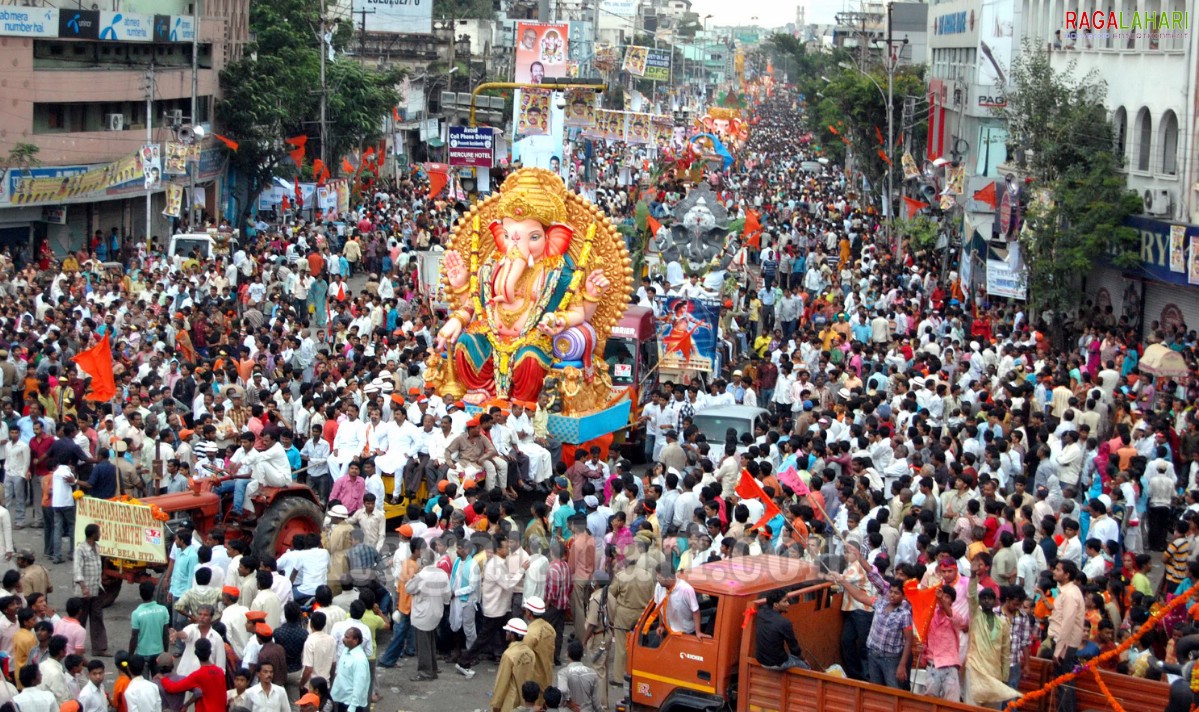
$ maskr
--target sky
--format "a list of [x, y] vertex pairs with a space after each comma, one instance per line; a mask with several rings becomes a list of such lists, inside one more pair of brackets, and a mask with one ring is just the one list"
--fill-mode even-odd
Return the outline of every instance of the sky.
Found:
[[[812, 24], [825, 24], [833, 22], [835, 14], [843, 9], [844, 0], [754, 0], [750, 2], [729, 2], [729, 0], [693, 0], [691, 9], [702, 17], [709, 14], [714, 15], [708, 26], [743, 25], [757, 24], [764, 27], [779, 27], [795, 21], [795, 8], [801, 3], [806, 7], [805, 22]], [[757, 21], [752, 20], [756, 15]]]

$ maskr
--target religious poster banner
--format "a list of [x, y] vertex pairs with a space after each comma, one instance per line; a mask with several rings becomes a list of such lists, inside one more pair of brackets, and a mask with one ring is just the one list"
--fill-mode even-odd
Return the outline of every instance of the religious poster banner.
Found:
[[565, 93], [565, 127], [588, 128], [596, 125], [596, 104], [597, 96], [594, 91], [585, 89], [568, 89]]
[[659, 367], [668, 370], [684, 370], [709, 372], [715, 367], [717, 347], [717, 330], [721, 308], [720, 298], [692, 299], [679, 297], [659, 298], [665, 318], [660, 324], [658, 341], [660, 354]]
[[1176, 225], [1170, 225], [1169, 250], [1169, 266], [1171, 271], [1181, 273], [1187, 270], [1186, 256], [1185, 252], [1186, 246], [1186, 239], [1185, 237], [1186, 229], [1185, 225]]
[[645, 75], [648, 56], [648, 47], [630, 46], [626, 50], [622, 67], [622, 70], [636, 76], [641, 77]]
[[538, 90], [528, 89], [521, 92], [519, 119], [517, 134], [523, 136], [540, 136], [548, 133], [550, 91], [546, 90]]
[[[109, 189], [144, 177], [139, 151], [110, 163], [84, 167], [69, 175], [57, 175], [46, 177], [14, 177], [10, 191], [10, 202], [15, 205], [27, 205], [53, 201], [60, 202], [70, 199], [77, 199], [104, 195]], [[44, 169], [34, 169], [29, 172], [35, 176]], [[46, 169], [45, 172], [62, 172]]]
[[174, 183], [168, 183], [166, 186], [166, 204], [162, 214], [167, 217], [174, 218], [180, 218], [184, 191], [182, 186]]
[[673, 141], [674, 135], [674, 127], [671, 117], [665, 116], [653, 116], [651, 125], [652, 142], [660, 148], [664, 149], [670, 147]]
[[651, 115], [647, 113], [632, 113], [626, 114], [627, 120], [626, 143], [644, 145], [650, 143], [650, 137]]
[[1188, 284], [1193, 285], [1199, 285], [1199, 236], [1190, 236], [1188, 271]]
[[154, 190], [160, 188], [162, 171], [160, 148], [159, 144], [147, 144], [142, 147], [141, 152], [142, 165], [144, 180], [144, 186], [146, 190]]
[[187, 144], [176, 142], [166, 142], [164, 153], [163, 173], [167, 175], [185, 175], [187, 172], [187, 162], [191, 156], [192, 152]]
[[566, 78], [568, 70], [567, 66], [569, 27], [567, 23], [550, 24], [519, 22], [517, 29], [518, 41], [515, 54], [515, 82], [539, 84], [546, 78]]

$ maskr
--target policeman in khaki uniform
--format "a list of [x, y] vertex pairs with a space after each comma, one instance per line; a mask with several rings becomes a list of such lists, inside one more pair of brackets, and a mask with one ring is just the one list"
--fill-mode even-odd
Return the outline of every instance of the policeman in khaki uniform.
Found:
[[615, 573], [614, 579], [608, 589], [608, 604], [615, 641], [615, 654], [609, 667], [609, 679], [615, 684], [622, 683], [627, 653], [627, 633], [635, 627], [638, 619], [653, 597], [655, 582], [653, 563], [642, 542], [635, 542], [629, 550], [625, 565]]

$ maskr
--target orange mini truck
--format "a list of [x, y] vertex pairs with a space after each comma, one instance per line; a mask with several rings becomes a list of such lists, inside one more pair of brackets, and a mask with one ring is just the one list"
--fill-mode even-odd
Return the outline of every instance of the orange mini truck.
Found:
[[[709, 563], [679, 575], [694, 588], [700, 609], [700, 631], [705, 637], [674, 633], [660, 639], [654, 630], [655, 605], [651, 602], [628, 638], [625, 697], [616, 706], [617, 712], [977, 712], [985, 709], [820, 672], [840, 664], [841, 608], [842, 592], [820, 576], [821, 570], [811, 562], [763, 554]], [[793, 668], [784, 672], [765, 668], [755, 659], [756, 611], [769, 591], [785, 589], [791, 604], [785, 615], [791, 621], [810, 670]], [[1169, 684], [1105, 671], [1100, 675], [1111, 693], [1126, 709], [1147, 712], [1166, 709]], [[1082, 675], [1075, 683], [1077, 711], [1113, 709], [1090, 675]], [[1032, 659], [1025, 665], [1020, 691], [1034, 691], [1054, 677], [1048, 660]], [[1052, 695], [1024, 708], [1027, 712], [1057, 710]]]

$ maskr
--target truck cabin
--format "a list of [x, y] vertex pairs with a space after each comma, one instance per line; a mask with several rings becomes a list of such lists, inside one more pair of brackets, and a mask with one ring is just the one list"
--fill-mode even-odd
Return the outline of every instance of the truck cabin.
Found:
[[[830, 665], [837, 661], [841, 625], [840, 594], [832, 594], [830, 584], [819, 579], [820, 569], [811, 562], [769, 555], [740, 557], [707, 564], [679, 575], [694, 588], [699, 606], [701, 637], [682, 633], [658, 635], [658, 605], [649, 605], [630, 635], [626, 674], [629, 683], [629, 697], [622, 711], [655, 709], [684, 710], [719, 710], [736, 697], [741, 656], [746, 654], [744, 638], [752, 623], [746, 611], [773, 589], [787, 590], [796, 602], [788, 612], [806, 654], [813, 658], [810, 664]], [[803, 631], [819, 634], [804, 636]]]
[[654, 372], [658, 357], [655, 326], [652, 308], [630, 305], [615, 326], [606, 343], [604, 357], [608, 365], [613, 389], [632, 389], [633, 411], [638, 413], [640, 405], [648, 396], [646, 390], [652, 390], [654, 384], [646, 377]]

